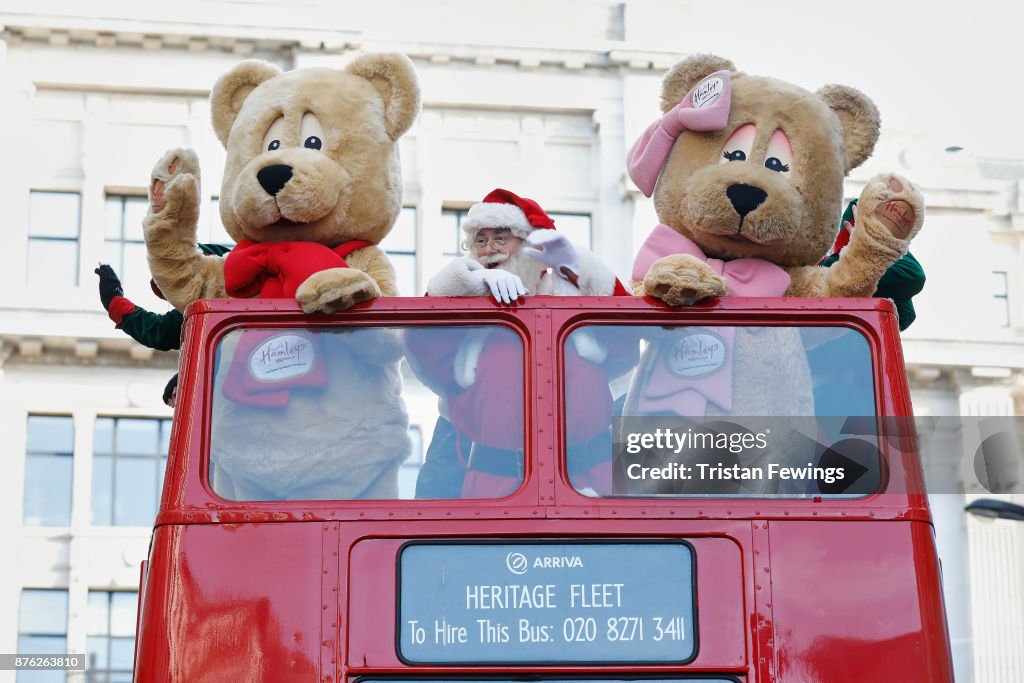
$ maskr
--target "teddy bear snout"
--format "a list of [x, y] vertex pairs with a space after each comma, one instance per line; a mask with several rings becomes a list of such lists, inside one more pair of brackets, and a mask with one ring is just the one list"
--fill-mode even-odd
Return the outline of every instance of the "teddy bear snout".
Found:
[[736, 212], [740, 215], [741, 219], [761, 205], [767, 199], [767, 192], [757, 186], [739, 183], [731, 185], [726, 189], [726, 193]]
[[276, 196], [292, 177], [293, 173], [292, 167], [284, 164], [273, 164], [259, 170], [256, 175], [259, 183], [268, 194]]

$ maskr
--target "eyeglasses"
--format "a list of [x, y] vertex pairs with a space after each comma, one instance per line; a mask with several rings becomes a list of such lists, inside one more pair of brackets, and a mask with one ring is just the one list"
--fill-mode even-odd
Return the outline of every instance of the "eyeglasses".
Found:
[[474, 241], [475, 248], [481, 248], [485, 247], [489, 244], [493, 244], [500, 249], [513, 241], [521, 239], [513, 235], [501, 235], [488, 237], [480, 235], [476, 237]]

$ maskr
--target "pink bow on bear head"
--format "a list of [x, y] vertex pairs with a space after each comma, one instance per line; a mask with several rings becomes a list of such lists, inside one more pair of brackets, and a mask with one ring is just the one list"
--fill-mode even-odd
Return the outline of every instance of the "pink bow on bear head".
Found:
[[645, 196], [651, 197], [658, 178], [666, 163], [676, 138], [685, 130], [706, 132], [722, 130], [727, 125], [731, 102], [730, 75], [729, 70], [719, 70], [706, 77], [690, 90], [680, 103], [649, 126], [641, 137], [633, 146], [629, 154], [627, 164], [630, 177]]

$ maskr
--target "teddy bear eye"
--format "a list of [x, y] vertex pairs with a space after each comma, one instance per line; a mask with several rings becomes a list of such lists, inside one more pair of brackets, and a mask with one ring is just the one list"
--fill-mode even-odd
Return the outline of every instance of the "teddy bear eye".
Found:
[[726, 160], [730, 161], [745, 161], [747, 157], [744, 151], [740, 150], [736, 150], [732, 151], [728, 151], [724, 152], [723, 156]]
[[782, 161], [776, 157], [768, 157], [765, 162], [765, 167], [772, 171], [784, 173], [789, 171], [790, 167], [787, 165], [782, 163]]
[[317, 150], [320, 150], [322, 146], [322, 143], [320, 138], [316, 136], [310, 136], [305, 139], [304, 143], [304, 147]]
[[275, 139], [269, 143], [267, 147], [268, 151], [273, 151], [279, 149], [281, 144], [279, 140]]

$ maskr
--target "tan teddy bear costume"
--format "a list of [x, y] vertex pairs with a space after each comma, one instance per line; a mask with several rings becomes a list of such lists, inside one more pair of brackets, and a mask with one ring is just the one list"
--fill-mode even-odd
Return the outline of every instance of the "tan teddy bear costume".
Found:
[[[674, 66], [663, 80], [662, 117], [648, 129], [630, 152], [629, 173], [643, 193], [653, 197], [660, 222], [638, 253], [631, 282], [635, 292], [678, 306], [715, 296], [871, 297], [883, 272], [903, 254], [923, 223], [924, 203], [920, 193], [910, 182], [891, 174], [871, 178], [860, 197], [860, 223], [838, 261], [831, 269], [817, 266], [836, 239], [842, 206], [844, 176], [870, 156], [879, 135], [879, 113], [868, 98], [850, 87], [829, 85], [814, 93], [778, 80], [738, 73], [731, 62], [711, 55], [696, 55]], [[691, 417], [738, 416], [811, 416], [816, 414], [805, 342], [794, 327], [719, 327], [682, 329], [650, 340], [627, 397], [624, 414]], [[762, 453], [764, 459], [790, 453], [798, 466], [806, 465], [806, 453], [793, 451], [780, 442], [776, 451]]]
[[[376, 245], [388, 234], [401, 208], [402, 183], [397, 140], [413, 124], [421, 101], [412, 62], [400, 54], [360, 56], [342, 70], [317, 68], [282, 73], [277, 67], [254, 59], [242, 62], [218, 80], [211, 93], [212, 125], [228, 153], [220, 197], [220, 215], [227, 232], [238, 242], [228, 268], [228, 288], [234, 296], [294, 296], [306, 312], [330, 313], [379, 296], [396, 294], [394, 268]], [[215, 395], [211, 447], [215, 490], [228, 498], [387, 498], [397, 496], [397, 469], [409, 452], [408, 420], [402, 398], [398, 363], [404, 351], [397, 335], [385, 330], [344, 331], [275, 339], [228, 336], [221, 342]], [[178, 149], [166, 153], [152, 172], [150, 209], [144, 224], [152, 277], [168, 300], [180, 310], [199, 298], [225, 298], [225, 259], [202, 256], [195, 246], [200, 197], [198, 161], [193, 151]], [[269, 358], [278, 348], [314, 350], [319, 358], [313, 381], [267, 393], [262, 386], [248, 398], [244, 389], [259, 384], [254, 377], [237, 378], [242, 354], [260, 351]]]

